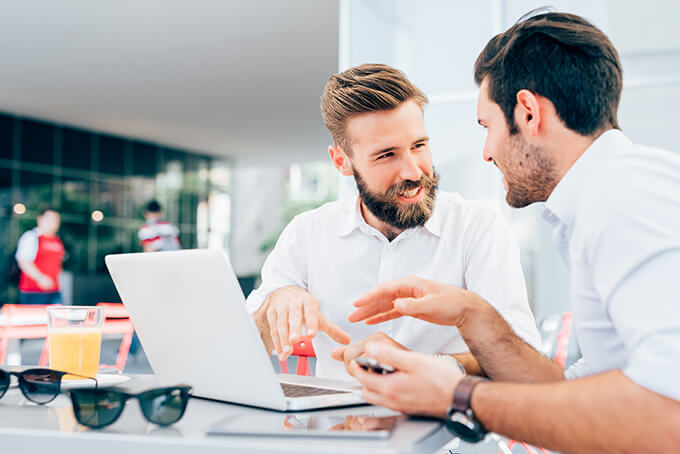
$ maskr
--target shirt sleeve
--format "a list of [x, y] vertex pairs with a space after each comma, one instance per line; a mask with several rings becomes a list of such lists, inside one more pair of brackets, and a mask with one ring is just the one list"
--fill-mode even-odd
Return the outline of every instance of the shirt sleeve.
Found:
[[580, 358], [578, 361], [568, 368], [565, 372], [565, 376], [568, 380], [585, 377], [593, 374], [593, 373], [587, 362], [584, 358]]
[[33, 262], [37, 255], [39, 244], [38, 235], [34, 231], [30, 230], [22, 235], [19, 240], [15, 256], [17, 261]]
[[520, 262], [519, 247], [507, 222], [497, 210], [478, 206], [474, 209], [480, 210], [475, 219], [468, 223], [463, 239], [465, 250], [465, 281], [467, 289], [479, 295], [492, 305], [503, 317], [518, 336], [534, 348], [540, 351], [541, 338], [533, 315], [529, 307], [524, 277]]
[[261, 271], [262, 281], [261, 285], [250, 293], [246, 302], [247, 308], [250, 313], [256, 312], [269, 294], [279, 288], [287, 286], [296, 286], [307, 289], [307, 259], [306, 236], [302, 231], [302, 223], [299, 216], [291, 221], [282, 232], [274, 248], [266, 260]]
[[657, 179], [656, 184], [651, 180], [636, 185], [626, 184], [617, 180], [616, 190], [597, 191], [603, 195], [592, 201], [585, 213], [595, 227], [584, 247], [585, 259], [597, 294], [627, 351], [627, 363], [622, 370], [625, 375], [641, 386], [680, 401], [680, 369], [677, 364], [680, 353], [680, 220], [680, 206], [675, 192], [671, 192]]

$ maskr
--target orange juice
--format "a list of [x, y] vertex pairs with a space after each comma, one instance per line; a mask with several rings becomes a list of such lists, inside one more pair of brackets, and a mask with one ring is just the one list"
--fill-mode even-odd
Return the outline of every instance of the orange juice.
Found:
[[[54, 327], [48, 329], [49, 359], [50, 368], [57, 370], [75, 373], [89, 377], [96, 377], [99, 365], [101, 342], [101, 328], [95, 327]], [[79, 379], [83, 377], [66, 375], [63, 379]]]

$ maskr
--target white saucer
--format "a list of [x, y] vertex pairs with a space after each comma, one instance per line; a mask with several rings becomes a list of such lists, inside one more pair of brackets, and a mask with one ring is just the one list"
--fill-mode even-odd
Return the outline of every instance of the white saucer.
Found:
[[[109, 387], [123, 383], [129, 380], [131, 378], [127, 375], [115, 374], [101, 374], [101, 373], [96, 376], [99, 388]], [[69, 379], [61, 381], [61, 389], [94, 388], [95, 384], [93, 380], [83, 379]]]

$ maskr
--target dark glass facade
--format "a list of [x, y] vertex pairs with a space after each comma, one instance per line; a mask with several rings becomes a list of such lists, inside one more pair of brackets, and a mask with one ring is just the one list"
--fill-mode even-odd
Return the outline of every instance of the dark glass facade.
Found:
[[[0, 252], [2, 256], [0, 280], [0, 304], [16, 301], [17, 289], [6, 281], [6, 270], [21, 234], [34, 226], [37, 213], [43, 208], [53, 207], [61, 213], [62, 223], [59, 234], [67, 250], [64, 270], [72, 274], [74, 285], [74, 304], [94, 304], [77, 300], [78, 285], [87, 285], [88, 280], [99, 281], [106, 272], [103, 256], [112, 253], [141, 251], [136, 232], [143, 223], [142, 208], [153, 197], [163, 206], [167, 219], [178, 226], [181, 232], [180, 241], [183, 248], [205, 247], [201, 239], [209, 237], [209, 223], [197, 221], [200, 205], [207, 206], [211, 192], [215, 191], [210, 182], [210, 169], [217, 164], [214, 158], [154, 144], [8, 115], [0, 114]], [[103, 219], [97, 223], [91, 215], [97, 210], [103, 214]]]

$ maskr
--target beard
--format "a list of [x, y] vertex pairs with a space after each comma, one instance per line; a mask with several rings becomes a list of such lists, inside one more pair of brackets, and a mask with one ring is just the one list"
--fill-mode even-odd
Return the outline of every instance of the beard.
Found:
[[504, 166], [503, 172], [507, 185], [506, 201], [511, 207], [521, 208], [533, 203], [547, 200], [557, 183], [555, 162], [547, 156], [545, 152], [538, 147], [530, 144], [518, 133], [509, 137], [506, 149], [511, 151], [510, 159]]
[[[418, 181], [405, 180], [390, 187], [383, 193], [375, 193], [369, 190], [365, 182], [358, 172], [354, 169], [353, 173], [361, 200], [368, 210], [372, 213], [381, 221], [397, 229], [402, 230], [419, 226], [423, 226], [430, 217], [433, 211], [440, 177], [437, 173], [433, 171], [433, 177], [424, 173]], [[410, 190], [419, 186], [425, 192], [425, 196], [417, 202], [409, 204], [400, 203], [397, 198], [400, 193]]]

